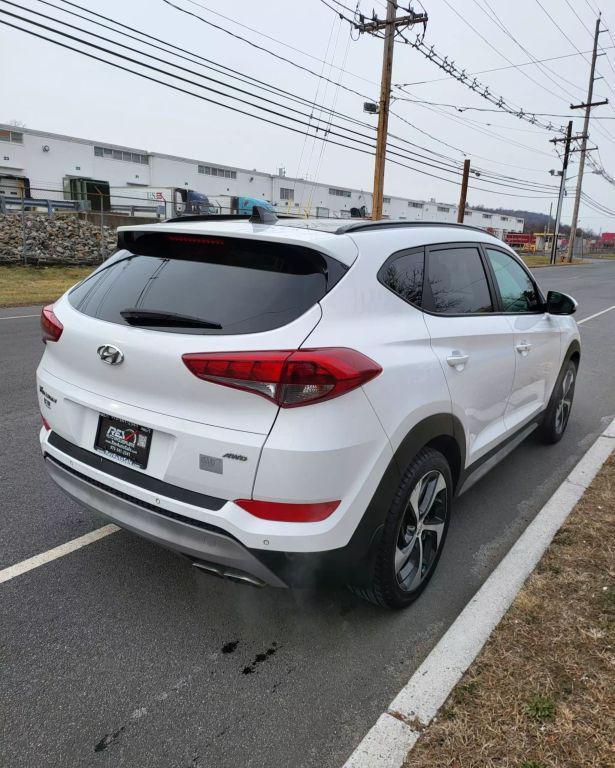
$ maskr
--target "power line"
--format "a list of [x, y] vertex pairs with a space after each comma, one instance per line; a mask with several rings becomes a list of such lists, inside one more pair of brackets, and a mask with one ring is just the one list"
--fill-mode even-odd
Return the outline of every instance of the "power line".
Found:
[[[32, 30], [23, 28], [0, 18], [0, 23], [23, 32], [34, 37], [45, 40], [65, 49], [70, 50], [86, 57], [100, 62], [187, 95], [192, 96], [208, 103], [215, 104], [231, 111], [248, 116], [263, 122], [284, 128], [298, 134], [303, 135], [304, 131], [300, 128], [289, 126], [265, 117], [251, 113], [241, 108], [235, 107], [193, 92], [183, 87], [169, 83], [141, 72], [136, 71], [125, 66], [45, 36]], [[499, 195], [531, 199], [548, 199], [552, 193], [546, 188], [511, 184], [485, 179], [484, 182], [495, 186], [542, 193], [531, 195], [526, 195], [498, 190]], [[432, 173], [392, 158], [391, 163], [416, 171], [427, 176], [451, 183], [458, 184], [454, 180]], [[319, 140], [369, 155], [374, 155], [372, 151], [343, 143], [321, 135], [315, 134]], [[472, 188], [480, 191], [493, 192], [494, 190], [473, 184]], [[136, 64], [151, 69], [158, 69], [137, 60]], [[111, 51], [106, 52], [124, 59], [128, 58]], [[392, 155], [407, 158], [399, 153], [391, 152]], [[301, 123], [301, 121], [285, 116], [286, 119]], [[24, 20], [28, 23], [43, 26], [30, 20]], [[458, 171], [447, 171], [459, 175]], [[338, 136], [335, 132], [331, 131], [330, 134]], [[55, 33], [67, 35], [56, 30]], [[89, 44], [97, 49], [101, 47]], [[341, 136], [347, 141], [349, 137]], [[199, 88], [204, 86], [196, 84]], [[445, 171], [449, 169], [439, 168]]]
[[[238, 97], [228, 94], [194, 81], [152, 66], [97, 45], [47, 26], [16, 15], [4, 10], [0, 10], [0, 12], [34, 25], [39, 26], [47, 30], [92, 47], [123, 59], [168, 75], [226, 97], [240, 102], [245, 103], [267, 112], [273, 111], [263, 107], [259, 104], [254, 104]], [[245, 90], [216, 79], [189, 70], [175, 63], [142, 51], [136, 51], [140, 54], [152, 59], [175, 67], [194, 76], [199, 77], [239, 92], [245, 95], [254, 96], [251, 92]], [[26, 12], [31, 13], [49, 20], [52, 20], [69, 28], [94, 37], [100, 39], [107, 40], [99, 35], [41, 13], [26, 8]], [[296, 109], [272, 100], [261, 97], [261, 101], [275, 105], [299, 115], [303, 117], [310, 117], [310, 115]], [[329, 130], [332, 126], [349, 133], [354, 134], [363, 138], [371, 138], [362, 133], [330, 121]], [[405, 152], [408, 157], [416, 162], [420, 162], [417, 158], [425, 160], [432, 160], [419, 153], [410, 153], [397, 145], [391, 144], [394, 149], [399, 149]], [[431, 166], [437, 168], [441, 166], [443, 170], [448, 170], [444, 167], [447, 163], [456, 162], [442, 155], [438, 155], [446, 161], [444, 164], [441, 160], [433, 160], [436, 164]], [[361, 122], [338, 113], [333, 110], [333, 114], [339, 115], [343, 118], [368, 128], [369, 130], [373, 130], [372, 126], [366, 123]], [[114, 45], [134, 51], [134, 48], [126, 46], [116, 41], [111, 41]], [[0, 1], [13, 6], [17, 5], [9, 0], [0, 0]], [[398, 139], [412, 146], [418, 146], [404, 139]], [[285, 115], [286, 119], [295, 121], [295, 119]], [[328, 111], [327, 107], [318, 107], [324, 111]], [[320, 130], [320, 125], [317, 125], [316, 130]], [[344, 137], [346, 138], [357, 141], [351, 137]], [[37, 0], [40, 2], [45, 2], [45, 0]], [[358, 141], [363, 145], [365, 142]], [[322, 119], [318, 117], [318, 122]], [[427, 161], [425, 164], [430, 165]], [[308, 103], [306, 99], [304, 103]]]
[[[395, 100], [419, 104], [426, 104], [432, 106], [444, 107], [453, 109], [459, 112], [472, 111], [487, 113], [501, 113], [503, 109], [488, 108], [437, 102], [434, 102], [422, 99], [399, 97], [395, 97]], [[576, 116], [567, 114], [555, 113], [533, 112], [532, 115], [538, 117], [574, 118]], [[598, 119], [611, 120], [615, 118], [608, 117], [596, 118]]]
[[[288, 58], [269, 50], [246, 38], [219, 25], [212, 22], [193, 12], [181, 7], [170, 0], [162, 0], [162, 2], [178, 11], [194, 18], [201, 22], [249, 45], [289, 64], [294, 67], [309, 73], [318, 77], [318, 74], [312, 70]], [[371, 98], [345, 85], [340, 85], [344, 90], [364, 98]], [[329, 78], [324, 78], [329, 82], [335, 85], [335, 82]]]
[[[74, 8], [78, 8], [110, 22], [123, 29], [127, 29], [148, 39], [143, 41], [139, 38], [121, 31], [77, 13], [64, 9], [60, 9], [55, 5], [47, 0], [36, 0], [39, 2], [53, 7], [64, 12], [116, 33], [124, 35], [129, 38], [153, 47], [166, 53], [171, 53], [194, 64], [194, 58], [198, 58], [200, 66], [219, 67], [213, 71], [220, 72], [220, 67], [226, 72], [234, 73], [228, 76], [233, 76], [243, 82], [250, 80], [272, 92], [278, 91], [286, 96], [304, 104], [311, 104], [310, 101], [302, 97], [298, 97], [274, 86], [268, 84], [232, 69], [173, 44], [124, 24], [111, 18], [95, 12], [81, 6], [69, 0], [59, 0], [62, 2]], [[416, 130], [442, 145], [459, 152], [466, 156], [467, 152], [440, 139], [406, 120], [395, 112], [391, 112], [394, 116]], [[391, 134], [392, 138], [427, 152], [431, 155], [452, 161], [452, 159], [447, 156], [416, 144], [397, 135]], [[338, 112], [334, 112], [338, 116], [374, 131], [374, 128], [369, 124], [358, 120]], [[506, 165], [510, 167], [519, 167], [475, 154], [474, 156], [497, 165]], [[485, 135], [491, 135], [497, 140], [504, 141], [509, 144], [514, 144], [526, 149], [525, 145], [518, 144], [496, 134], [489, 133]], [[174, 50], [170, 51], [148, 41], [153, 40], [163, 45]], [[193, 0], [189, 0], [194, 5], [206, 8]], [[308, 70], [315, 76], [320, 78], [320, 74]], [[453, 119], [445, 113], [440, 113], [449, 119]], [[326, 107], [318, 107], [322, 111], [327, 111]], [[521, 168], [521, 170], [534, 170], [536, 169]], [[181, 55], [184, 53], [188, 54], [191, 58]], [[322, 60], [316, 59], [322, 62], [324, 67], [325, 62]], [[336, 68], [333, 62], [331, 67]], [[222, 17], [228, 19], [229, 17], [224, 16]], [[180, 54], [175, 52], [180, 50]], [[370, 98], [365, 95], [364, 98]], [[526, 148], [536, 151], [531, 148]], [[249, 29], [253, 28], [245, 27]]]
[[[477, 75], [503, 71], [511, 69], [517, 69], [521, 67], [534, 65], [546, 62], [558, 61], [563, 59], [570, 58], [591, 53], [591, 51], [584, 51], [565, 54], [557, 56], [517, 63], [505, 66], [486, 69], [467, 73], [469, 77]], [[455, 78], [451, 76], [428, 79], [427, 80], [396, 84], [395, 87], [412, 86], [441, 82]], [[609, 50], [615, 48], [615, 38], [613, 46], [607, 46], [602, 50]]]
[[429, 47], [419, 38], [414, 41], [409, 40], [401, 34], [404, 42], [417, 50], [425, 57], [478, 95], [496, 106], [499, 111], [507, 113], [550, 131], [557, 130], [563, 132], [563, 127], [557, 128], [551, 122], [545, 123], [535, 114], [509, 104], [502, 96], [492, 93], [488, 86], [483, 85], [475, 77], [471, 80], [465, 70], [460, 70], [453, 61], [449, 61], [448, 56], [442, 56], [436, 52], [433, 45]]
[[[493, 50], [502, 58], [510, 64], [514, 63], [504, 54], [469, 22], [465, 16], [460, 13], [450, 4], [449, 0], [443, 0], [446, 6], [467, 26]], [[523, 70], [520, 70], [521, 74], [531, 82], [555, 97], [561, 100], [566, 101], [561, 95], [555, 93], [545, 86], [540, 83]]]
[[487, 0], [482, 0], [484, 7], [479, 3], [479, 0], [472, 0], [481, 11], [486, 12], [496, 26], [518, 47], [536, 63], [541, 73], [554, 84], [563, 90], [570, 96], [576, 99], [576, 95], [572, 93], [561, 85], [561, 80], [574, 88], [578, 91], [582, 91], [581, 87], [564, 78], [562, 74], [556, 72], [542, 62], [538, 62], [537, 57], [520, 42], [510, 31]]
[[[141, 31], [110, 18], [89, 10], [67, 0], [60, 1], [93, 14], [123, 28], [118, 30], [110, 26], [73, 11], [61, 7], [48, 0], [35, 0], [35, 1], [87, 22], [163, 52], [236, 80], [254, 85], [261, 89], [274, 93], [282, 94], [288, 99], [304, 104], [311, 104], [309, 100], [264, 81], [246, 74], [169, 42]], [[336, 112], [338, 116], [363, 126], [372, 128], [369, 124]], [[144, 40], [121, 30], [126, 29], [148, 39]], [[69, 26], [67, 22], [57, 19], [53, 19], [59, 23]], [[104, 37], [107, 42], [116, 42]], [[17, 5], [20, 9], [25, 10], [22, 5]], [[326, 108], [318, 108], [328, 112]], [[87, 34], [94, 35], [88, 30]]]

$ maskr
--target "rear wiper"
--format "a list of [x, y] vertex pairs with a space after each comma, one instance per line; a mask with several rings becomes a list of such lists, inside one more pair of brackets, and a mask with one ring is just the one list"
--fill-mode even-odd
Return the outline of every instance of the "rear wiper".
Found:
[[222, 329], [222, 326], [218, 323], [211, 322], [200, 318], [161, 310], [152, 310], [137, 308], [128, 308], [120, 311], [120, 314], [128, 324], [136, 326], [181, 327], [193, 327], [215, 329]]

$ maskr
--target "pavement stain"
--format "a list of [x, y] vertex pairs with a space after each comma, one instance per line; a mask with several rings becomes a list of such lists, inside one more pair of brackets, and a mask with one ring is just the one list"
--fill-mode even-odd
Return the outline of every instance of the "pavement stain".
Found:
[[126, 726], [122, 726], [113, 732], [105, 735], [95, 746], [94, 749], [95, 752], [101, 752], [105, 750], [111, 744], [124, 732]]
[[279, 648], [277, 643], [274, 641], [268, 649], [264, 652], [258, 653], [250, 664], [243, 668], [242, 673], [244, 675], [255, 674], [257, 665], [262, 663], [275, 654]]
[[225, 643], [222, 647], [221, 652], [224, 654], [232, 654], [237, 648], [239, 644], [239, 640], [231, 641]]

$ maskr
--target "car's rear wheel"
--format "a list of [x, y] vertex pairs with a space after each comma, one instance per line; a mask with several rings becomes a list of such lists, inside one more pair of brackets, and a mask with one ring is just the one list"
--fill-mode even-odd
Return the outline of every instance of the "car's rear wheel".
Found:
[[557, 443], [564, 435], [569, 419], [573, 401], [577, 374], [577, 364], [572, 360], [568, 360], [563, 366], [539, 431], [539, 436], [542, 441], [548, 444]]
[[442, 551], [449, 523], [452, 492], [452, 478], [450, 468], [444, 456], [434, 449], [425, 448], [412, 461], [405, 472], [385, 521], [381, 540], [375, 562], [371, 585], [366, 588], [352, 588], [356, 594], [381, 606], [391, 608], [402, 608], [413, 602], [422, 592], [433, 575]]

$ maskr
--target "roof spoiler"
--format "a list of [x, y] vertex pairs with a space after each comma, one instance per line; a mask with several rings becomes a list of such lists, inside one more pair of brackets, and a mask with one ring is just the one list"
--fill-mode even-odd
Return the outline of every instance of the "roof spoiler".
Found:
[[249, 219], [249, 222], [255, 224], [273, 224], [277, 222], [278, 218], [275, 212], [258, 205], [253, 205], [252, 214]]

